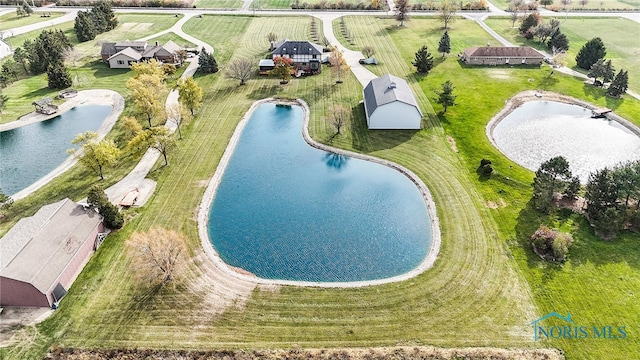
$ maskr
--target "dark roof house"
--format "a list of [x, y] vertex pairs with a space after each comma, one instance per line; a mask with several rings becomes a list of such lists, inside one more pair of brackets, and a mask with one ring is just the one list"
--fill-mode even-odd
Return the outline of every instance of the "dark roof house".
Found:
[[465, 49], [460, 56], [461, 60], [468, 64], [475, 65], [541, 65], [545, 57], [541, 53], [530, 47], [497, 47], [487, 46], [485, 47], [474, 47]]
[[134, 41], [106, 42], [102, 44], [101, 53], [101, 57], [103, 61], [108, 62], [111, 68], [128, 68], [132, 62], [143, 60], [155, 59], [165, 63], [179, 63], [180, 59], [178, 53], [181, 48], [177, 44], [170, 40], [165, 44], [161, 46], [156, 42], [153, 46], [144, 41]]
[[368, 129], [421, 129], [421, 124], [422, 114], [414, 95], [408, 84], [405, 80], [389, 74], [371, 80], [363, 90], [365, 110], [367, 121]]
[[0, 241], [0, 306], [11, 306], [50, 307], [63, 297], [92, 254], [99, 234], [104, 231], [101, 217], [95, 210], [84, 207], [68, 199], [44, 206], [33, 216], [21, 219]]
[[272, 59], [279, 57], [286, 57], [293, 60], [295, 68], [300, 71], [311, 74], [321, 72], [321, 60], [323, 49], [321, 45], [315, 44], [308, 41], [294, 41], [286, 39], [275, 44], [275, 49], [272, 53]]

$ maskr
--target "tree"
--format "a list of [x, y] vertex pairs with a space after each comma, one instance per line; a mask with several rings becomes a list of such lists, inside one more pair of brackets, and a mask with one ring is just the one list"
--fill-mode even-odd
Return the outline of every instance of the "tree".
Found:
[[199, 55], [199, 59], [198, 62], [200, 71], [205, 74], [209, 74], [218, 72], [218, 66], [213, 54], [210, 54], [203, 48]]
[[107, 32], [117, 27], [118, 21], [116, 16], [112, 9], [110, 1], [101, 0], [97, 3], [93, 7], [90, 12], [90, 17], [93, 22], [95, 28], [98, 33], [102, 33]]
[[560, 30], [556, 30], [550, 38], [547, 43], [548, 48], [551, 49], [554, 55], [560, 53], [566, 52], [569, 48], [569, 43], [568, 39], [565, 34], [563, 34]]
[[528, 30], [533, 29], [540, 24], [541, 18], [540, 14], [536, 11], [535, 11], [523, 18], [522, 22], [519, 28], [519, 32], [523, 34], [527, 32]]
[[19, 19], [20, 18], [27, 16], [27, 15], [23, 7], [22, 6], [18, 6], [16, 9], [16, 15]]
[[558, 156], [550, 159], [541, 164], [536, 173], [533, 184], [533, 195], [534, 203], [538, 209], [544, 212], [549, 212], [552, 207], [554, 194], [563, 192], [567, 185], [572, 179], [572, 175], [570, 170], [568, 161], [562, 156]]
[[190, 115], [184, 107], [180, 103], [170, 106], [167, 110], [167, 116], [168, 120], [173, 122], [176, 124], [179, 136], [179, 139], [182, 139], [181, 129], [181, 125], [188, 122], [190, 119]]
[[370, 58], [374, 55], [375, 51], [372, 47], [368, 46], [364, 46], [361, 50], [362, 53], [365, 58]]
[[546, 8], [548, 5], [552, 5], [554, 0], [540, 0], [540, 2], [538, 2]]
[[615, 77], [611, 83], [607, 91], [607, 95], [614, 97], [619, 97], [627, 91], [628, 87], [628, 72], [621, 69]]
[[63, 61], [63, 56], [64, 50], [73, 46], [62, 30], [43, 30], [35, 40], [31, 41], [26, 39], [22, 46], [28, 56], [30, 71], [34, 74], [39, 74], [45, 72], [53, 64]]
[[21, 65], [26, 75], [28, 72], [27, 66], [28, 62], [28, 55], [24, 50], [22, 47], [17, 47], [19, 48], [16, 48], [13, 54], [13, 58], [16, 62], [17, 63]]
[[618, 200], [620, 193], [620, 188], [616, 183], [614, 178], [613, 171], [607, 168], [605, 168], [590, 174], [586, 187], [585, 198], [587, 204], [586, 211], [589, 220], [596, 228], [607, 236], [616, 232], [618, 226], [615, 220], [620, 214], [617, 214]]
[[444, 0], [441, 4], [440, 10], [438, 14], [438, 18], [443, 25], [444, 30], [448, 29], [448, 25], [453, 23], [456, 18], [456, 6], [453, 1], [448, 1]]
[[346, 71], [348, 71], [349, 67], [343, 54], [336, 46], [331, 48], [331, 52], [329, 57], [329, 61], [331, 68], [332, 74], [337, 78], [336, 83], [342, 83], [342, 77]]
[[143, 130], [142, 126], [140, 124], [135, 117], [125, 116], [124, 115], [121, 119], [122, 124], [125, 131], [125, 138], [130, 140], [131, 139], [136, 136], [139, 132]]
[[589, 70], [593, 64], [597, 62], [597, 60], [604, 58], [606, 55], [606, 49], [602, 41], [599, 36], [588, 41], [580, 50], [576, 57], [576, 62], [579, 67], [586, 70]]
[[573, 176], [575, 177], [572, 177], [564, 191], [563, 195], [567, 198], [571, 200], [575, 200], [581, 188], [580, 180], [577, 176]]
[[275, 44], [277, 40], [277, 36], [275, 33], [271, 32], [267, 34], [267, 39], [270, 45], [269, 50], [269, 51], [273, 51], [275, 48]]
[[411, 5], [409, 4], [409, 0], [399, 0], [395, 1], [395, 20], [399, 21], [400, 22], [399, 26], [404, 26], [404, 22], [409, 20], [409, 13], [411, 10]]
[[450, 52], [451, 47], [450, 44], [450, 38], [447, 31], [445, 31], [445, 32], [442, 36], [439, 42], [438, 48], [438, 52], [442, 53], [442, 57], [444, 58], [445, 54], [451, 53]]
[[583, 10], [585, 6], [588, 2], [588, 0], [579, 0], [579, 3], [581, 6]]
[[143, 152], [150, 148], [154, 149], [160, 153], [163, 157], [165, 162], [165, 166], [169, 166], [168, 159], [168, 154], [177, 146], [174, 138], [166, 127], [160, 127], [158, 126], [145, 129], [137, 134], [134, 138], [129, 141], [128, 146], [131, 149], [138, 152]]
[[23, 1], [22, 7], [26, 16], [30, 16], [34, 11], [31, 7], [27, 2], [28, 1], [24, 0]]
[[538, 39], [539, 43], [544, 44], [551, 35], [553, 35], [554, 30], [552, 29], [551, 25], [542, 23], [537, 26], [534, 30], [534, 34]]
[[239, 80], [241, 86], [246, 84], [246, 82], [251, 76], [254, 72], [254, 64], [252, 60], [247, 58], [238, 58], [233, 61], [227, 66], [226, 76], [229, 78]]
[[160, 99], [166, 91], [166, 84], [160, 79], [158, 75], [142, 74], [142, 75], [128, 79], [126, 85], [130, 92], [135, 104], [141, 112], [145, 114], [147, 118], [150, 128], [152, 125], [152, 119], [159, 114], [163, 109]]
[[591, 66], [587, 75], [589, 77], [593, 77], [594, 81], [594, 85], [598, 84], [597, 83], [597, 78], [602, 77], [604, 77], [606, 73], [606, 69], [605, 60], [603, 59], [598, 59], [598, 61]]
[[80, 149], [76, 151], [75, 149], [69, 149], [67, 152], [77, 158], [84, 167], [100, 176], [100, 180], [104, 180], [103, 172], [105, 168], [116, 164], [121, 153], [120, 149], [116, 145], [112, 140], [107, 140], [97, 141], [98, 134], [88, 130], [87, 132], [79, 134], [70, 142], [73, 144], [80, 145]]
[[281, 79], [281, 84], [287, 83], [291, 78], [291, 72], [293, 69], [293, 60], [289, 58], [282, 57], [278, 57], [274, 58], [274, 69], [269, 72], [270, 75]]
[[424, 45], [416, 52], [414, 61], [412, 64], [417, 68], [417, 72], [424, 74], [428, 73], [433, 67], [433, 59], [431, 54], [429, 53], [426, 45]]
[[90, 190], [87, 197], [87, 202], [89, 205], [97, 207], [98, 211], [103, 217], [103, 221], [106, 227], [110, 229], [118, 229], [122, 227], [124, 223], [124, 219], [117, 206], [111, 203], [101, 187], [97, 185], [93, 185]]
[[50, 65], [47, 71], [48, 88], [53, 89], [65, 89], [69, 87], [73, 84], [71, 77], [67, 69], [62, 62], [58, 61]]
[[336, 129], [336, 135], [340, 133], [342, 128], [347, 124], [349, 117], [349, 112], [345, 107], [338, 105], [334, 105], [336, 106], [331, 107], [329, 111], [329, 119], [331, 126]]
[[68, 48], [63, 51], [63, 58], [66, 63], [71, 65], [71, 66], [75, 67], [78, 61], [80, 60], [81, 56], [80, 52], [77, 49], [73, 48]]
[[93, 23], [93, 20], [89, 13], [84, 11], [79, 11], [77, 14], [74, 25], [74, 27], [77, 37], [80, 42], [83, 42], [95, 39], [97, 32], [95, 27]]
[[143, 75], [151, 75], [157, 77], [160, 81], [164, 81], [166, 78], [166, 74], [163, 68], [163, 63], [155, 59], [150, 59], [149, 61], [145, 61], [137, 62], [131, 64], [130, 69], [135, 73], [134, 77], [139, 79]]
[[2, 66], [1, 70], [8, 78], [12, 78], [16, 81], [18, 80], [18, 76], [20, 72], [20, 67], [17, 62], [16, 62], [12, 59], [7, 59]]
[[185, 236], [175, 231], [161, 228], [153, 228], [144, 233], [137, 232], [133, 234], [127, 244], [127, 246], [131, 253], [131, 262], [133, 269], [139, 280], [143, 282], [154, 283], [158, 281], [162, 287], [179, 276], [181, 270], [186, 263], [187, 249]]
[[183, 104], [187, 108], [190, 110], [192, 117], [194, 114], [194, 108], [195, 108], [201, 105], [203, 94], [202, 88], [196, 83], [192, 76], [190, 76], [185, 79], [179, 79], [176, 84], [179, 94], [179, 102]]
[[1, 89], [0, 92], [0, 114], [2, 114], [2, 110], [7, 107], [6, 106], [6, 105], [9, 99], [7, 96], [2, 94]]
[[515, 23], [519, 18], [518, 10], [516, 6], [510, 5], [508, 11], [510, 11], [510, 19], [512, 22], [512, 28], [516, 27], [515, 26]]
[[455, 100], [458, 95], [453, 95], [454, 88], [451, 82], [448, 80], [442, 84], [442, 91], [435, 91], [438, 96], [435, 101], [443, 106], [443, 113], [446, 113], [448, 107], [456, 105]]
[[612, 64], [610, 59], [605, 64], [605, 71], [603, 77], [603, 83], [608, 83], [612, 81], [614, 79], [615, 75], [615, 69]]
[[14, 201], [11, 197], [7, 195], [0, 188], [0, 212], [4, 213], [5, 212], [12, 206]]

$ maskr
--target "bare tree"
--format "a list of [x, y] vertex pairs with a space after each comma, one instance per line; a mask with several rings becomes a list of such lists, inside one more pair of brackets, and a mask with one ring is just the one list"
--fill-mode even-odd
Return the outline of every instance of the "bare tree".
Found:
[[337, 79], [335, 83], [342, 83], [342, 77], [346, 71], [350, 68], [345, 59], [342, 52], [335, 46], [331, 48], [331, 53], [329, 57], [329, 62], [331, 66], [331, 70]]
[[579, 3], [581, 6], [583, 10], [585, 6], [588, 2], [588, 0], [579, 0]]
[[253, 64], [253, 60], [246, 58], [239, 58], [230, 63], [227, 68], [226, 75], [228, 78], [240, 80], [240, 85], [245, 85], [247, 78], [248, 80], [254, 71]]
[[190, 119], [190, 114], [188, 110], [178, 102], [167, 107], [166, 111], [167, 119], [175, 123], [176, 124], [179, 136], [179, 139], [182, 139], [181, 129], [181, 125], [187, 123]]
[[400, 22], [399, 26], [404, 26], [404, 22], [409, 20], [409, 13], [411, 9], [411, 5], [409, 4], [409, 0], [397, 0], [395, 3], [395, 19]]
[[160, 285], [164, 285], [179, 276], [181, 268], [185, 265], [187, 252], [186, 239], [184, 235], [175, 231], [161, 228], [153, 228], [148, 231], [143, 233], [135, 232], [127, 243], [131, 255], [131, 264], [135, 274], [141, 282], [155, 283], [159, 281]]
[[346, 126], [349, 118], [349, 110], [340, 105], [335, 105], [329, 109], [329, 113], [328, 118], [330, 123], [332, 127], [336, 129], [336, 135], [340, 133], [342, 128]]
[[510, 5], [508, 11], [510, 11], [510, 19], [512, 22], [512, 28], [516, 27], [515, 26], [515, 22], [518, 20], [519, 16], [518, 13], [518, 9], [516, 6]]
[[77, 49], [72, 47], [68, 47], [70, 48], [65, 48], [63, 52], [63, 59], [70, 65], [74, 67], [76, 67], [76, 63], [80, 60], [81, 56], [81, 55]]
[[362, 54], [366, 57], [364, 58], [369, 58], [373, 56], [375, 52], [375, 51], [372, 47], [368, 46], [366, 46], [361, 49]]
[[273, 51], [275, 47], [275, 43], [277, 40], [277, 36], [275, 33], [271, 32], [267, 34], [267, 40], [268, 40], [270, 45], [269, 50], [269, 51]]
[[438, 17], [440, 21], [444, 24], [444, 30], [448, 29], [448, 24], [455, 22], [456, 10], [456, 6], [453, 2], [447, 1], [442, 1], [440, 11]]

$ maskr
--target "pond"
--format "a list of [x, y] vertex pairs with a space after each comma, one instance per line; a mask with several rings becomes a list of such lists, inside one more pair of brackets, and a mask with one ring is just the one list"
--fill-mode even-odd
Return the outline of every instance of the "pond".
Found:
[[327, 152], [312, 147], [302, 138], [303, 110], [297, 106], [287, 108], [265, 103], [255, 110], [244, 128], [219, 184], [210, 210], [208, 227], [209, 237], [219, 256], [229, 265], [240, 268], [264, 279], [323, 282], [346, 282], [384, 279], [407, 273], [420, 265], [429, 252], [431, 237], [430, 219], [425, 201], [415, 184], [405, 175], [384, 165]]
[[112, 111], [112, 106], [102, 105], [89, 105], [74, 108], [60, 115], [48, 120], [0, 132], [0, 181], [0, 187], [4, 193], [12, 195], [27, 187], [53, 170], [61, 164], [69, 157], [66, 151], [74, 146], [70, 142], [78, 134], [87, 131], [96, 131]]
[[620, 123], [602, 118], [591, 118], [591, 110], [575, 105], [550, 101], [530, 101], [517, 108], [494, 126], [491, 135], [493, 142], [506, 156], [526, 168], [536, 172], [540, 164], [555, 156], [564, 156], [568, 161], [573, 174], [579, 176], [582, 183], [586, 183], [590, 173], [606, 167], [611, 167], [621, 162], [640, 159], [640, 138]]

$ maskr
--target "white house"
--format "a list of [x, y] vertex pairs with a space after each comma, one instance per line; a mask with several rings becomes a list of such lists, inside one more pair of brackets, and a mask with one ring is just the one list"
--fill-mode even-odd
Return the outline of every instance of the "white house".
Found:
[[5, 42], [5, 41], [0, 38], [0, 59], [1, 59], [8, 56], [12, 54], [11, 48], [8, 43]]
[[421, 124], [422, 114], [412, 91], [405, 80], [389, 74], [371, 80], [364, 90], [364, 102], [368, 128], [371, 129], [421, 129]]
[[123, 68], [128, 69], [132, 63], [138, 62], [142, 58], [142, 54], [130, 47], [128, 47], [123, 50], [115, 54], [108, 58], [110, 68]]

